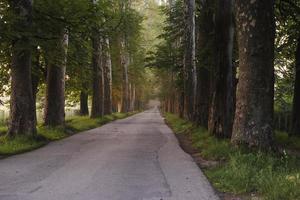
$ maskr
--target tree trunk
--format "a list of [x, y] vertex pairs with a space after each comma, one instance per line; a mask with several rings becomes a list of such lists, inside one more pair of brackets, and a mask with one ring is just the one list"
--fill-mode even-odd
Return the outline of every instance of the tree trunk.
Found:
[[185, 98], [184, 91], [179, 91], [179, 117], [182, 118], [184, 117], [184, 108], [185, 102], [184, 104], [185, 99], [184, 96]]
[[197, 36], [196, 45], [198, 65], [198, 71], [197, 94], [195, 114], [195, 120], [198, 125], [208, 128], [208, 122], [209, 108], [211, 100], [211, 77], [212, 59], [207, 59], [213, 56], [214, 52], [212, 48], [214, 27], [212, 24], [214, 24], [214, 12], [210, 11], [212, 6], [214, 2], [208, 1], [210, 0], [202, 1], [202, 6], [199, 14], [197, 18]]
[[106, 39], [105, 42], [105, 46], [104, 51], [105, 49], [104, 56], [104, 79], [104, 114], [107, 115], [111, 114], [112, 112], [112, 64], [110, 52], [110, 44], [109, 39]]
[[213, 71], [214, 77], [213, 79], [215, 83], [213, 86], [212, 100], [210, 108], [208, 127], [210, 133], [218, 137], [229, 137], [231, 136], [234, 117], [235, 106], [234, 97], [235, 93], [235, 89], [234, 85], [235, 76], [233, 68], [233, 46], [234, 30], [232, 18], [233, 16], [233, 0], [225, 0], [223, 1], [217, 1], [215, 34], [216, 32], [215, 47], [215, 63]]
[[129, 83], [129, 87], [128, 102], [128, 111], [131, 112], [132, 111], [131, 108], [132, 94], [132, 85], [133, 84]]
[[294, 87], [294, 94], [293, 107], [291, 128], [290, 135], [296, 135], [300, 136], [300, 38], [298, 38], [297, 45], [296, 56], [295, 54], [296, 62], [295, 71], [296, 73]]
[[102, 117], [104, 113], [104, 81], [103, 72], [104, 74], [103, 66], [101, 60], [101, 53], [102, 49], [100, 37], [99, 37], [98, 33], [94, 33], [93, 38], [92, 36], [93, 56], [92, 60], [93, 74], [93, 87], [92, 106], [91, 117], [93, 118]]
[[136, 91], [135, 84], [132, 84], [131, 91], [132, 89], [131, 96], [130, 107], [130, 111], [134, 111], [135, 109], [136, 95]]
[[[34, 58], [32, 62], [33, 65], [31, 74], [32, 78], [32, 89], [34, 104], [33, 102], [34, 108], [35, 111], [36, 111], [36, 99], [38, 91], [38, 87], [40, 82], [42, 68], [40, 64], [40, 52], [38, 48], [36, 48], [34, 52]], [[35, 118], [36, 124], [37, 122], [37, 113], [35, 112]]]
[[82, 90], [80, 94], [80, 114], [81, 116], [85, 116], [89, 115], [88, 100], [88, 94], [86, 90]]
[[239, 52], [239, 81], [237, 91], [237, 99], [235, 119], [233, 129], [232, 142], [236, 145], [244, 145], [251, 148], [270, 149], [273, 144], [273, 126], [274, 92], [274, 42], [275, 34], [274, 11], [274, 0], [257, 1], [252, 1], [236, 0], [236, 15]]
[[46, 102], [45, 109], [45, 115], [44, 124], [47, 126], [64, 126], [65, 118], [65, 78], [67, 57], [68, 39], [68, 35], [66, 29], [61, 33], [62, 37], [61, 40], [56, 41], [55, 45], [53, 45], [48, 53], [51, 54], [51, 59], [48, 59], [47, 74]]
[[10, 122], [9, 126], [8, 135], [12, 137], [18, 135], [26, 134], [32, 136], [36, 135], [36, 130], [35, 109], [33, 96], [32, 89], [31, 66], [31, 43], [30, 39], [26, 33], [30, 31], [32, 24], [32, 0], [25, 0], [21, 1], [17, 0], [13, 0], [11, 3], [11, 7], [14, 13], [17, 17], [13, 25], [13, 30], [21, 32], [21, 36], [13, 39], [12, 46], [12, 54], [11, 75], [11, 79]]
[[196, 100], [197, 84], [196, 60], [195, 55], [195, 8], [196, 10], [195, 0], [185, 0], [185, 8], [186, 20], [185, 25], [186, 23], [185, 32], [185, 46], [184, 65], [185, 77], [184, 82], [184, 86], [185, 98], [184, 105], [185, 115], [188, 119], [193, 120], [194, 118], [194, 113]]
[[126, 39], [124, 39], [121, 44], [121, 50], [122, 48], [121, 55], [121, 62], [123, 78], [122, 83], [122, 107], [121, 112], [123, 112], [125, 113], [129, 111], [129, 82], [128, 73], [128, 69], [130, 62], [129, 54], [127, 51], [126, 46]]

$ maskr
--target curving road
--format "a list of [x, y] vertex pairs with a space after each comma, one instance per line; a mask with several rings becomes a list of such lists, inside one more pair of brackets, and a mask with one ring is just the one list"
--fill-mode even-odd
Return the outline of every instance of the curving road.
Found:
[[42, 148], [32, 152], [0, 160], [0, 200], [219, 200], [205, 177], [189, 155], [183, 152], [172, 132], [165, 124], [156, 108], [125, 119], [116, 121], [103, 126], [48, 145]]

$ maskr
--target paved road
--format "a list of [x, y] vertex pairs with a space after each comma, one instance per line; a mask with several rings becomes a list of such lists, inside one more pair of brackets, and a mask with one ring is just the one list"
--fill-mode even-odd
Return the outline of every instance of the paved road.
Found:
[[210, 185], [191, 157], [183, 152], [172, 132], [164, 123], [163, 119], [157, 110], [153, 109], [134, 116], [108, 124], [96, 129], [79, 134], [58, 142], [54, 142], [41, 149], [28, 153], [0, 160], [0, 200], [219, 200]]

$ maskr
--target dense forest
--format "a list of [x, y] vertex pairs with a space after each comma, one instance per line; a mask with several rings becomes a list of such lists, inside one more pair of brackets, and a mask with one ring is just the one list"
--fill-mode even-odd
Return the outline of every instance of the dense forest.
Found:
[[244, 1], [240, 0], [208, 1], [188, 0], [184, 1], [170, 1], [170, 4], [163, 9], [166, 16], [164, 31], [160, 36], [163, 40], [147, 58], [147, 65], [158, 70], [162, 89], [160, 95], [162, 102], [162, 109], [167, 112], [176, 113], [183, 117], [192, 121], [201, 126], [208, 128], [209, 132], [219, 138], [231, 138], [232, 143], [239, 146], [245, 146], [262, 149], [274, 149], [274, 130], [280, 130], [288, 132], [290, 136], [299, 136], [300, 130], [300, 110], [299, 69], [300, 57], [299, 52], [300, 46], [300, 1], [283, 0], [279, 1]]

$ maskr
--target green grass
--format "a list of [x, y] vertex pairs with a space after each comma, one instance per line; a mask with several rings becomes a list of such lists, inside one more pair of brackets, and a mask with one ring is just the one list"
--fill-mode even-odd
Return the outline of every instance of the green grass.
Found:
[[24, 152], [38, 148], [42, 146], [46, 143], [46, 141], [42, 139], [38, 139], [30, 137], [24, 136], [18, 136], [13, 139], [10, 139], [4, 136], [1, 136], [0, 139], [0, 154], [3, 155], [11, 155], [20, 153]]
[[[114, 120], [121, 119], [125, 118], [136, 113], [135, 111], [131, 113], [115, 113], [111, 115], [104, 116], [103, 118], [92, 119], [86, 116], [75, 116], [70, 118], [66, 120], [66, 128], [62, 127], [47, 127], [40, 125], [37, 127], [38, 137], [18, 136], [12, 139], [7, 137], [5, 135], [1, 136], [0, 134], [0, 155], [12, 155], [32, 150], [40, 147], [46, 144], [51, 141], [59, 140], [67, 137], [73, 134], [87, 130], [99, 127], [104, 124], [110, 122]], [[7, 128], [4, 124], [0, 124], [0, 133], [4, 133], [7, 132]]]
[[76, 116], [69, 118], [66, 122], [67, 127], [71, 129], [77, 131], [75, 132], [83, 131], [99, 127], [100, 126], [107, 123], [118, 119], [123, 119], [135, 113], [114, 113], [110, 115], [107, 115], [102, 118], [91, 119], [90, 117], [86, 116]]
[[49, 141], [53, 141], [62, 139], [67, 137], [71, 134], [66, 133], [65, 129], [62, 127], [51, 127], [39, 126], [37, 130], [39, 136], [43, 137], [44, 138]]
[[[187, 134], [191, 139], [193, 144], [200, 152], [203, 157], [209, 160], [222, 160], [224, 164], [205, 170], [206, 175], [212, 183], [219, 191], [237, 194], [249, 194], [254, 193], [267, 200], [300, 200], [300, 162], [299, 158], [293, 157], [286, 154], [280, 156], [278, 155], [259, 152], [251, 152], [247, 150], [238, 149], [231, 147], [229, 140], [223, 140], [217, 139], [212, 136], [203, 128], [197, 127], [190, 123], [171, 114], [166, 114], [167, 121], [177, 134]], [[292, 144], [296, 146], [298, 145], [297, 141], [291, 141], [291, 139], [287, 139], [285, 135], [277, 133], [276, 138], [285, 141], [285, 144]]]

